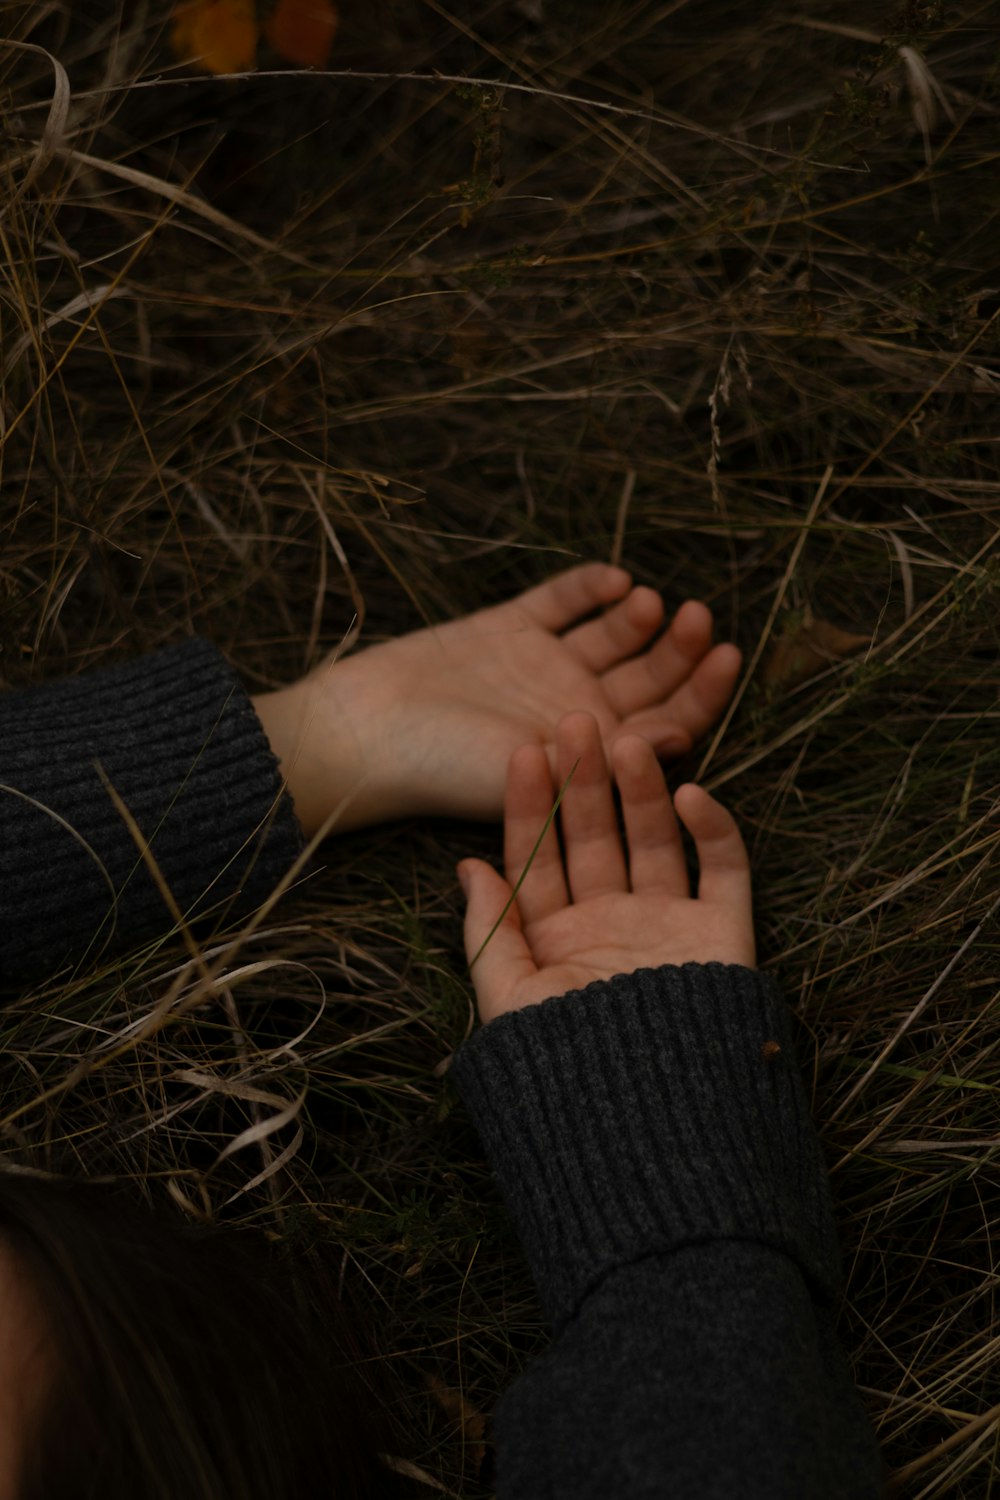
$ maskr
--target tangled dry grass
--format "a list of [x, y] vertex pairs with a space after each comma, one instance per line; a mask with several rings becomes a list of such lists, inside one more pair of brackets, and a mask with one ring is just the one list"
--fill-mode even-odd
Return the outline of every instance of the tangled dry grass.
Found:
[[[843, 1338], [894, 1476], [893, 1493], [916, 1500], [993, 1495], [1000, 1437], [1000, 1316], [995, 1305], [1000, 1083], [998, 525], [1000, 35], [989, 3], [779, 6], [473, 0], [459, 15], [433, 0], [343, 8], [335, 72], [204, 78], [169, 57], [167, 6], [109, 0], [85, 7], [10, 4], [1, 56], [5, 145], [0, 207], [3, 453], [0, 669], [6, 687], [40, 682], [200, 632], [221, 645], [253, 691], [290, 680], [325, 655], [358, 614], [367, 640], [470, 609], [580, 558], [619, 557], [672, 604], [700, 596], [748, 664], [726, 729], [676, 769], [720, 791], [744, 828], [754, 861], [761, 962], [780, 977], [800, 1022], [801, 1054], [833, 1180], [848, 1273]], [[185, 953], [176, 939], [10, 1004], [0, 1017], [5, 1154], [21, 1167], [123, 1177], [197, 1215], [255, 1224], [338, 1257], [343, 1294], [372, 1327], [418, 1493], [490, 1494], [475, 1421], [545, 1337], [530, 1286], [470, 1129], [436, 1068], [471, 1027], [453, 860], [496, 851], [494, 830], [454, 825], [393, 827], [336, 840], [210, 987], [172, 984]]]

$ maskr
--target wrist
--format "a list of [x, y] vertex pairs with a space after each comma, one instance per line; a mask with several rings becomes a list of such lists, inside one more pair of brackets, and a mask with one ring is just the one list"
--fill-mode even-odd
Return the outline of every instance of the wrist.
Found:
[[370, 674], [360, 670], [361, 656], [324, 664], [289, 686], [250, 699], [279, 764], [297, 817], [308, 839], [325, 827], [327, 833], [344, 832], [407, 814], [405, 803], [381, 767], [384, 757], [379, 754], [379, 742], [386, 737], [386, 717], [370, 693]]
[[275, 691], [251, 697], [251, 702], [277, 761], [297, 818], [307, 838], [311, 838], [322, 825], [330, 810], [323, 794], [325, 778], [317, 761], [310, 725], [311, 711], [303, 680]]

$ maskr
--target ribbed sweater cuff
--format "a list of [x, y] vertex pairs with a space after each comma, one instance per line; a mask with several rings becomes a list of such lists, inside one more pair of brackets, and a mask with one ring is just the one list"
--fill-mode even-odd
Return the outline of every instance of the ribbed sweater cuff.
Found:
[[304, 846], [289, 796], [282, 796], [280, 770], [250, 700], [220, 652], [206, 640], [193, 638], [120, 665], [0, 697], [0, 975], [5, 980], [28, 981], [87, 955], [91, 959], [168, 930], [172, 917], [93, 763], [99, 763], [134, 817], [179, 908], [188, 920], [211, 911], [241, 914], [261, 903]]
[[640, 970], [504, 1015], [482, 1028], [456, 1053], [453, 1073], [480, 1135], [536, 1280], [544, 1311], [557, 1333], [593, 1285], [618, 1266], [704, 1241], [745, 1240], [766, 1244], [795, 1259], [819, 1296], [832, 1301], [840, 1291], [840, 1258], [825, 1171], [796, 1062], [785, 1003], [771, 978], [741, 966], [712, 963]]

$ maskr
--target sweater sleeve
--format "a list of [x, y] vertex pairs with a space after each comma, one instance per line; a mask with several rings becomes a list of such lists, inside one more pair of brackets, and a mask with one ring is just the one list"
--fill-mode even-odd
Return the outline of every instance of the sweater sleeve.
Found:
[[834, 1329], [842, 1273], [827, 1180], [794, 1054], [786, 1007], [773, 980], [744, 967], [711, 963], [637, 971], [499, 1018], [477, 1032], [455, 1055], [456, 1080], [509, 1206], [555, 1339], [502, 1400], [496, 1415], [498, 1500], [723, 1500], [864, 1500], [881, 1495], [885, 1479], [877, 1446]]
[[264, 731], [242, 686], [216, 647], [194, 637], [123, 664], [0, 697], [0, 981], [22, 985], [71, 964], [88, 963], [169, 930], [174, 920], [100, 772], [127, 806], [184, 918], [243, 914], [261, 903], [304, 846], [302, 835]]

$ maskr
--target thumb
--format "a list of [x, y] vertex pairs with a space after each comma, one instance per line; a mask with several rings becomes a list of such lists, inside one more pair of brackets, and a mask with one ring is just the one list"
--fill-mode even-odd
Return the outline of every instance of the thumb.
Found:
[[485, 1023], [510, 1008], [510, 994], [520, 981], [537, 971], [522, 931], [516, 903], [511, 901], [512, 888], [500, 874], [484, 861], [469, 859], [458, 865], [458, 873], [467, 901], [464, 934], [466, 956], [469, 962], [481, 1020]]

